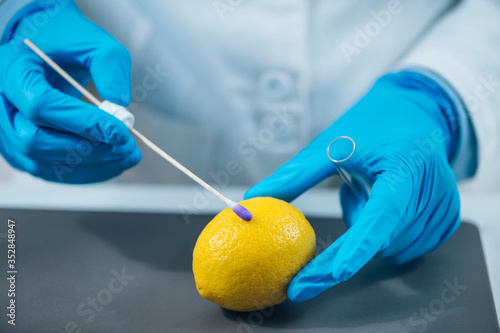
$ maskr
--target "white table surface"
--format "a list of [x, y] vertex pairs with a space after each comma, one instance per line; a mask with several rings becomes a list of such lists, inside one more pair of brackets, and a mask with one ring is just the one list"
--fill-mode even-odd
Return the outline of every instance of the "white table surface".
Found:
[[[38, 209], [51, 210], [55, 209], [72, 210], [131, 212], [177, 212], [188, 209], [194, 212], [205, 213], [216, 213], [225, 207], [219, 200], [202, 193], [200, 187], [115, 184], [106, 184], [75, 186], [61, 185], [31, 180], [27, 182], [18, 181], [0, 184], [0, 208]], [[486, 194], [476, 194], [462, 193], [462, 220], [473, 223], [479, 228], [497, 312], [497, 317], [500, 318], [500, 193]], [[317, 189], [308, 192], [292, 203], [305, 214], [321, 217], [341, 217], [341, 212], [337, 190]], [[244, 188], [228, 188], [223, 190], [224, 194], [236, 201], [243, 198]], [[198, 198], [198, 202], [193, 202], [193, 198]]]

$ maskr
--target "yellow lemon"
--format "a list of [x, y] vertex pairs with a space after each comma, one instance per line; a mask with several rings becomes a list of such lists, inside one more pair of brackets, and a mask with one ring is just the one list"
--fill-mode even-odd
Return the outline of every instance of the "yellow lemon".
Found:
[[309, 223], [300, 211], [284, 201], [268, 197], [259, 197], [239, 202], [253, 214], [253, 219], [249, 222], [244, 221], [228, 208], [219, 213], [204, 229], [198, 239], [193, 252], [193, 270], [197, 288], [201, 296], [227, 309], [238, 311], [251, 311], [268, 307], [282, 302], [287, 298], [286, 293], [288, 285], [293, 277], [314, 257], [316, 249], [316, 239], [314, 231]]

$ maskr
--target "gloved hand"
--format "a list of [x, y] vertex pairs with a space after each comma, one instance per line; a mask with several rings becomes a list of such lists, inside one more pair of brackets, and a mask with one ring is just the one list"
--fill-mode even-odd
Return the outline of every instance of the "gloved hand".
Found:
[[361, 175], [373, 187], [366, 203], [359, 200], [345, 183], [341, 189], [340, 194], [344, 220], [349, 229], [330, 246], [307, 265], [297, 274], [288, 287], [288, 296], [293, 301], [303, 301], [314, 297], [325, 290], [348, 279], [366, 264], [373, 256], [397, 264], [406, 262], [435, 249], [448, 239], [458, 227], [460, 222], [459, 210], [460, 206], [456, 182], [449, 163], [457, 148], [460, 132], [454, 107], [448, 97], [435, 82], [417, 73], [402, 72], [387, 75], [378, 80], [369, 93], [289, 162], [282, 166], [271, 176], [254, 186], [246, 193], [245, 198], [260, 196], [270, 196], [290, 201], [325, 178], [337, 172], [333, 164], [327, 157], [326, 148], [333, 139], [343, 135], [353, 138], [356, 144], [355, 154], [342, 165], [353, 174]]
[[21, 19], [10, 41], [0, 46], [0, 122], [0, 152], [12, 166], [47, 180], [69, 183], [85, 183], [103, 181], [118, 175], [126, 169], [139, 163], [141, 155], [128, 129], [121, 121], [96, 107], [79, 100], [80, 94], [61, 77], [46, 65], [36, 54], [23, 44], [24, 38], [29, 38], [50, 57], [84, 86], [90, 81], [90, 73], [100, 94], [104, 99], [125, 106], [130, 103], [130, 80], [131, 60], [128, 51], [106, 32], [82, 16], [74, 3], [60, 4], [56, 1], [41, 1], [47, 5], [47, 13], [55, 14], [41, 25], [37, 11]]

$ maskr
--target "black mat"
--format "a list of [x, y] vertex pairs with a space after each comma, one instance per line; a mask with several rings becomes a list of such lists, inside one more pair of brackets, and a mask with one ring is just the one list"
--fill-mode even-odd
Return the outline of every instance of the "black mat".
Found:
[[[7, 273], [7, 218], [16, 220], [16, 327], [7, 324], [8, 289], [7, 278], [0, 279], [0, 332], [42, 333], [47, 332], [134, 332], [249, 332], [479, 332], [483, 333], [499, 331], [478, 230], [470, 224], [464, 223], [450, 240], [438, 250], [415, 261], [401, 266], [394, 266], [375, 260], [371, 262], [349, 281], [333, 288], [313, 300], [301, 303], [287, 302], [269, 309], [248, 313], [241, 313], [224, 310], [199, 296], [195, 288], [191, 269], [192, 251], [198, 235], [212, 216], [191, 216], [189, 224], [179, 215], [152, 214], [32, 211], [0, 210], [0, 266], [4, 277]], [[319, 249], [323, 249], [345, 231], [342, 221], [310, 218], [317, 235]]]

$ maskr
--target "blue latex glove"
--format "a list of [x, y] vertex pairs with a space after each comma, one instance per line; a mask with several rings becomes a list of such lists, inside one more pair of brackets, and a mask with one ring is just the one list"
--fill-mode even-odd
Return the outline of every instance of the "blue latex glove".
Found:
[[139, 163], [141, 155], [128, 129], [121, 121], [96, 107], [79, 100], [80, 94], [41, 60], [37, 55], [22, 43], [26, 36], [84, 86], [90, 81], [90, 73], [100, 94], [104, 99], [125, 106], [130, 103], [130, 78], [131, 60], [128, 51], [106, 32], [82, 16], [76, 6], [71, 2], [61, 6], [54, 1], [42, 1], [53, 16], [42, 25], [36, 18], [37, 11], [21, 19], [10, 41], [0, 46], [0, 152], [11, 165], [46, 180], [69, 183], [85, 183], [103, 181], [118, 175], [126, 169]]
[[394, 263], [404, 263], [435, 249], [448, 239], [458, 227], [460, 222], [460, 203], [456, 182], [448, 160], [454, 156], [459, 139], [459, 128], [453, 106], [439, 86], [424, 76], [416, 73], [402, 72], [387, 75], [378, 80], [369, 93], [289, 162], [282, 166], [271, 176], [251, 188], [244, 197], [270, 196], [290, 201], [325, 178], [336, 173], [333, 163], [327, 158], [326, 149], [332, 140], [342, 135], [350, 136], [356, 142], [356, 153], [342, 165], [352, 173], [360, 175], [373, 187], [367, 202], [358, 199], [346, 185], [342, 186], [340, 194], [344, 220], [349, 230], [301, 270], [292, 281], [288, 288], [288, 296], [293, 301], [303, 301], [314, 297], [329, 288], [348, 279], [374, 257]]

